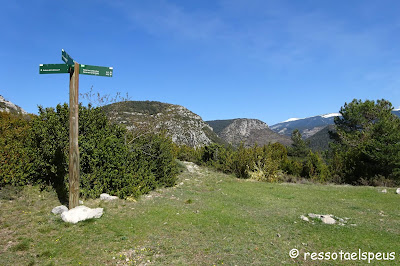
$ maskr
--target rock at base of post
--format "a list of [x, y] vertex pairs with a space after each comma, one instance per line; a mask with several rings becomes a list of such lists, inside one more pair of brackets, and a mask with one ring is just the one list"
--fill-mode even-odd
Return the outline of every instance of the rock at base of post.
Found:
[[64, 222], [67, 222], [75, 224], [80, 221], [83, 221], [89, 219], [95, 218], [99, 218], [102, 216], [103, 212], [103, 208], [100, 208], [92, 209], [85, 206], [78, 206], [74, 208], [61, 214], [61, 217]]

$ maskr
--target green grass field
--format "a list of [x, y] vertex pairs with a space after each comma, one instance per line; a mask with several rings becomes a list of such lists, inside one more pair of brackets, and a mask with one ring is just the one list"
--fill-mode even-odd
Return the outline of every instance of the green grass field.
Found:
[[[50, 212], [53, 207], [60, 205], [54, 191], [40, 191], [35, 187], [27, 187], [18, 192], [4, 188], [0, 193], [0, 265], [214, 265], [241, 265], [318, 264], [319, 260], [304, 259], [305, 252], [353, 252], [396, 253], [392, 261], [373, 260], [371, 264], [400, 264], [400, 195], [395, 194], [393, 189], [389, 189], [387, 194], [380, 193], [381, 188], [326, 185], [274, 184], [243, 180], [204, 168], [191, 167], [181, 173], [176, 187], [158, 190], [141, 197], [137, 202], [121, 200], [110, 202], [101, 202], [97, 200], [86, 200], [85, 205], [91, 207], [103, 207], [106, 213], [99, 219], [88, 220], [74, 225], [65, 223]], [[327, 225], [317, 221], [312, 223], [301, 220], [300, 216], [308, 213], [329, 214], [349, 219], [346, 225]], [[295, 259], [289, 258], [289, 251], [295, 248], [299, 250], [300, 256]], [[364, 261], [347, 261], [348, 265], [368, 263]], [[324, 262], [328, 264], [343, 262], [337, 259]]]

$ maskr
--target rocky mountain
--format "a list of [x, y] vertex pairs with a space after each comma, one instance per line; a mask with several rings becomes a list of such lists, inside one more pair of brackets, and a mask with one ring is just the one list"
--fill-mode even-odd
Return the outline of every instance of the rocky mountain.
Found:
[[282, 122], [274, 125], [270, 127], [273, 131], [283, 135], [290, 136], [294, 129], [298, 129], [302, 135], [305, 139], [310, 137], [328, 125], [334, 124], [334, 117], [341, 115], [338, 113], [331, 113], [329, 114], [321, 115], [305, 118], [292, 118]]
[[1, 94], [0, 96], [0, 111], [12, 113], [19, 114], [27, 114], [27, 112], [20, 107], [11, 102], [6, 100]]
[[[334, 125], [334, 117], [342, 115], [339, 113], [331, 113], [329, 114], [321, 115], [305, 118], [292, 118], [269, 127], [274, 131], [280, 134], [285, 135], [290, 137], [293, 130], [298, 129], [302, 135], [305, 140], [309, 138], [318, 132], [330, 125]], [[400, 117], [400, 109], [394, 109], [393, 113]]]
[[245, 146], [252, 146], [256, 143], [260, 145], [279, 142], [285, 145], [289, 145], [292, 143], [291, 139], [285, 136], [282, 136], [274, 132], [269, 128], [267, 124], [259, 120], [255, 119], [233, 119], [229, 120], [222, 120], [206, 121], [213, 129], [216, 134], [225, 141], [235, 146], [239, 146], [242, 141]]
[[128, 129], [135, 129], [148, 131], [161, 130], [165, 130], [175, 143], [182, 145], [182, 144], [193, 147], [202, 146], [213, 142], [222, 143], [224, 142], [215, 134], [210, 126], [203, 121], [201, 117], [182, 106], [152, 101], [128, 101], [111, 104], [103, 107], [108, 117], [115, 122], [126, 125]]

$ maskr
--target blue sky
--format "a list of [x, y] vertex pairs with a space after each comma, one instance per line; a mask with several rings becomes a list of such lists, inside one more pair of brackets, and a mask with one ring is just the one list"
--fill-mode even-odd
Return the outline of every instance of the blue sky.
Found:
[[37, 106], [54, 107], [59, 103], [68, 102], [68, 74], [38, 75], [40, 63], [61, 63], [61, 49], [65, 49], [75, 60], [82, 64], [114, 67], [114, 76], [110, 78], [80, 75], [80, 92], [87, 92], [91, 89], [102, 94], [128, 93], [131, 100], [153, 100], [182, 105], [201, 116], [205, 120], [240, 118], [257, 118], [271, 125], [292, 117], [305, 117], [338, 111], [343, 104], [355, 98], [375, 100], [384, 98], [392, 102], [395, 108], [400, 107], [400, 1], [375, 0], [327, 1], [287, 0], [154, 0], [148, 1], [120, 0], [104, 1], [85, 0], [75, 1], [36, 0], [32, 1], [8, 1], [0, 10], [1, 33], [0, 52], [0, 94], [29, 112], [37, 113]]

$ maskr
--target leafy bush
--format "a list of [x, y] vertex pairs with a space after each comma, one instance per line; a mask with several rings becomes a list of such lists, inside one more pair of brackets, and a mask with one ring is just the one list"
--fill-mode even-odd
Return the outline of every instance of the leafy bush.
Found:
[[249, 178], [249, 174], [248, 173], [249, 167], [252, 163], [252, 155], [250, 151], [244, 147], [243, 143], [241, 143], [237, 151], [234, 153], [232, 163], [232, 169], [234, 174], [239, 178]]
[[198, 158], [199, 159], [198, 163], [213, 167], [226, 173], [234, 173], [239, 178], [251, 178], [262, 181], [277, 182], [281, 173], [280, 168], [284, 160], [287, 160], [287, 152], [286, 147], [276, 142], [275, 144], [265, 145], [261, 147], [256, 145], [247, 149], [242, 143], [236, 151], [230, 146], [224, 146], [217, 144], [208, 145], [197, 149], [199, 155]]
[[[79, 137], [80, 159], [80, 175], [81, 193], [83, 197], [98, 197], [101, 193], [105, 192], [117, 195], [122, 198], [129, 196], [137, 196], [147, 192], [159, 186], [170, 186], [174, 184], [177, 168], [174, 159], [171, 140], [162, 135], [149, 134], [136, 138], [131, 137], [126, 129], [118, 125], [111, 124], [100, 108], [86, 107], [79, 105]], [[34, 119], [32, 125], [32, 146], [35, 156], [34, 164], [35, 170], [33, 180], [39, 183], [53, 185], [60, 196], [65, 197], [68, 191], [69, 129], [69, 111], [68, 104], [63, 105], [57, 105], [56, 109], [39, 107], [39, 116]]]
[[297, 176], [299, 177], [303, 171], [303, 164], [300, 162], [296, 160], [291, 159], [287, 159], [282, 162], [282, 166], [281, 166], [283, 171], [290, 175]]
[[286, 148], [282, 145], [278, 143], [266, 145], [259, 147], [256, 145], [252, 148], [250, 150], [252, 154], [252, 167], [249, 168], [249, 174], [251, 178], [261, 181], [274, 182], [278, 182], [282, 176], [282, 172], [280, 169], [283, 160], [286, 160], [287, 156], [287, 152]]
[[176, 158], [182, 161], [188, 161], [192, 162], [196, 161], [196, 153], [195, 149], [186, 145], [180, 145], [174, 144], [174, 153]]
[[322, 182], [325, 182], [329, 180], [329, 171], [328, 167], [322, 159], [320, 155], [318, 153], [314, 153], [310, 151], [306, 158], [306, 159], [303, 164], [303, 167], [302, 176], [308, 178]]
[[32, 165], [31, 152], [29, 148], [29, 131], [31, 127], [31, 116], [25, 116], [3, 112], [0, 112], [0, 187], [3, 187], [8, 184], [16, 186], [17, 185], [22, 185], [30, 182], [30, 175], [32, 172]]

